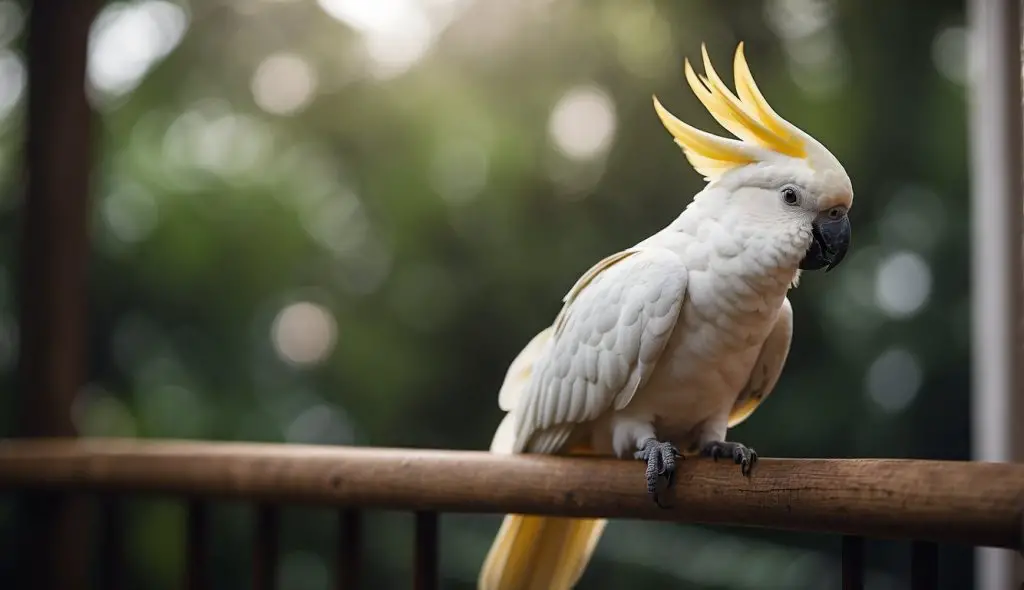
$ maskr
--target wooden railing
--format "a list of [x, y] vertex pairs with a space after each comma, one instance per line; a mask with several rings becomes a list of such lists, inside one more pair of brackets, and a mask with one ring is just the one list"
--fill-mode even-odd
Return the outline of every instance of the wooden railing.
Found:
[[[991, 463], [860, 459], [760, 459], [751, 478], [742, 477], [735, 465], [700, 459], [682, 461], [669, 509], [656, 507], [645, 494], [642, 465], [626, 460], [537, 456], [497, 456], [483, 452], [108, 439], [34, 440], [0, 442], [0, 491], [47, 491], [103, 494], [104, 523], [119, 524], [117, 498], [125, 494], [168, 494], [184, 498], [188, 505], [185, 587], [205, 588], [206, 502], [217, 498], [252, 501], [257, 512], [253, 557], [253, 588], [271, 589], [276, 577], [279, 506], [290, 503], [339, 506], [337, 588], [357, 588], [359, 581], [360, 509], [395, 509], [415, 512], [415, 557], [413, 587], [419, 590], [438, 589], [438, 514], [442, 512], [519, 513], [642, 519], [758, 527], [842, 534], [842, 576], [844, 589], [863, 588], [865, 536], [912, 540], [912, 589], [937, 587], [937, 543], [944, 542], [1021, 550], [1024, 521], [1024, 465]], [[116, 576], [123, 558], [119, 532], [107, 530], [102, 569], [105, 576]]]

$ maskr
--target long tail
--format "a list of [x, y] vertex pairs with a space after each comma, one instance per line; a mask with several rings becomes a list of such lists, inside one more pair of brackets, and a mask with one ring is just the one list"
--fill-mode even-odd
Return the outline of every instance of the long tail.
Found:
[[478, 590], [570, 590], [578, 581], [587, 565], [607, 523], [606, 519], [576, 519], [540, 516], [510, 514], [505, 517], [483, 565], [478, 582]]
[[[581, 519], [515, 514], [507, 514], [504, 519], [482, 566], [478, 581], [478, 590], [570, 590], [575, 586], [589, 562], [607, 523], [606, 519]], [[491, 452], [508, 453], [514, 441], [514, 414], [509, 412], [498, 426], [492, 442]], [[587, 454], [587, 449], [575, 449], [582, 454]]]
[[[504, 519], [481, 569], [478, 581], [478, 590], [570, 590], [578, 581], [587, 565], [607, 523], [606, 519], [576, 519], [530, 515], [508, 514]], [[502, 454], [512, 453], [515, 441], [514, 416], [519, 400], [531, 377], [534, 362], [550, 340], [553, 328], [549, 327], [536, 335], [512, 362], [499, 393], [499, 407], [508, 412], [494, 433], [490, 452]]]

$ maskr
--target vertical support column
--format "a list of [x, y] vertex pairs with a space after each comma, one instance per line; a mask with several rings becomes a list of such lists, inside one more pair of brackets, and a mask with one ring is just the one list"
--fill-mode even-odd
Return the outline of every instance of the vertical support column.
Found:
[[[99, 6], [98, 0], [52, 0], [34, 3], [29, 13], [27, 40], [28, 76], [26, 137], [24, 155], [25, 185], [20, 252], [18, 393], [20, 436], [74, 436], [69, 409], [85, 378], [86, 279], [88, 208], [92, 155], [91, 113], [85, 90], [88, 33]], [[22, 520], [18, 584], [42, 590], [84, 588], [87, 581], [87, 517], [85, 499], [56, 493], [26, 495], [19, 513]]]
[[360, 512], [354, 508], [346, 508], [339, 511], [338, 518], [337, 553], [335, 558], [336, 570], [336, 578], [335, 589], [340, 590], [355, 590], [360, 587], [361, 569], [362, 517]]
[[938, 546], [934, 543], [922, 541], [913, 541], [911, 548], [911, 590], [937, 590], [939, 582], [938, 571]]
[[90, 177], [92, 158], [92, 114], [85, 95], [87, 36], [96, 11], [97, 0], [54, 0], [33, 4], [29, 19], [28, 44], [28, 115], [25, 148], [26, 185], [21, 225], [19, 300], [19, 388], [23, 436], [74, 436], [69, 407], [85, 381], [86, 299]]
[[865, 541], [864, 537], [844, 535], [842, 539], [841, 551], [842, 555], [842, 590], [863, 590], [865, 574]]
[[435, 512], [417, 511], [415, 515], [415, 548], [413, 589], [418, 590], [439, 590], [439, 515]]
[[274, 590], [277, 586], [279, 537], [280, 533], [280, 511], [277, 506], [267, 505], [259, 505], [257, 509], [256, 527], [253, 551], [253, 590]]
[[208, 517], [207, 508], [202, 499], [196, 498], [188, 500], [187, 507], [186, 526], [185, 569], [182, 586], [186, 590], [207, 590], [210, 586], [209, 582], [207, 535]]
[[99, 569], [99, 587], [105, 590], [124, 590], [126, 578], [124, 505], [122, 496], [115, 494], [106, 494], [99, 497], [100, 544], [98, 549]]
[[[1014, 423], [1021, 419], [1021, 360], [1022, 252], [1022, 161], [1021, 34], [1020, 0], [969, 0], [966, 12], [971, 39], [968, 48], [971, 79], [969, 111], [972, 189], [972, 330], [973, 378], [972, 397], [972, 455], [975, 460], [992, 461], [1021, 460], [1023, 434], [1014, 432]], [[979, 549], [976, 554], [976, 583], [978, 590], [998, 590], [1020, 586], [1019, 558], [1007, 550]]]

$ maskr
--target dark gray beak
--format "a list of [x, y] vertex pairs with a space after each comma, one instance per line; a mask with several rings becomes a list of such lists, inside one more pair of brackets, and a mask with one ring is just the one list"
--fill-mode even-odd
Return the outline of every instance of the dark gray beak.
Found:
[[802, 270], [817, 270], [823, 268], [827, 272], [839, 265], [845, 256], [850, 245], [851, 233], [851, 225], [847, 214], [835, 219], [828, 217], [827, 213], [823, 213], [812, 222], [812, 242], [799, 266]]

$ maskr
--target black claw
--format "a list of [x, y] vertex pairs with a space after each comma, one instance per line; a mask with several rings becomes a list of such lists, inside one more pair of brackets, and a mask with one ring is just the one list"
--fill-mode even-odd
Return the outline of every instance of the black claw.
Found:
[[667, 480], [668, 486], [673, 486], [676, 474], [676, 457], [680, 454], [678, 449], [673, 445], [666, 443], [661, 446], [660, 451], [663, 466], [664, 466], [663, 472]]
[[711, 458], [716, 461], [720, 457], [724, 458], [731, 457], [736, 465], [740, 465], [742, 475], [749, 476], [758, 458], [756, 451], [742, 444], [734, 442], [715, 441], [704, 444], [701, 450], [701, 455]]
[[648, 492], [659, 507], [666, 508], [660, 501], [657, 491], [658, 478], [664, 476], [670, 488], [674, 484], [676, 472], [676, 458], [681, 456], [677, 448], [670, 443], [658, 441], [654, 439], [647, 439], [643, 444], [642, 449], [634, 454], [635, 458], [646, 462], [647, 466], [645, 474]]

